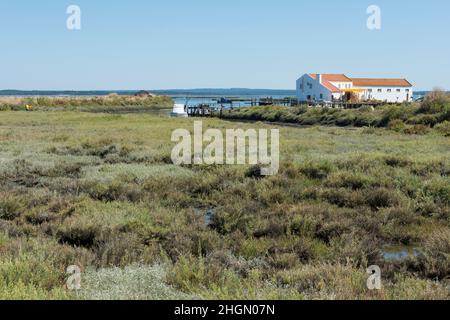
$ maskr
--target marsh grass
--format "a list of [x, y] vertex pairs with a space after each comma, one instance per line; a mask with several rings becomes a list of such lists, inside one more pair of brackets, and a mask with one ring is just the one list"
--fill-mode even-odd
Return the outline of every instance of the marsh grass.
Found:
[[[35, 299], [115, 299], [119, 297], [140, 299], [199, 298], [234, 299], [447, 299], [450, 216], [450, 165], [448, 137], [440, 134], [411, 135], [381, 128], [372, 128], [369, 135], [366, 130], [324, 127], [297, 128], [281, 127], [281, 167], [278, 176], [261, 177], [257, 166], [174, 166], [170, 160], [172, 130], [180, 128], [192, 129], [192, 119], [173, 119], [146, 114], [113, 116], [106, 114], [70, 112], [1, 112], [0, 142], [0, 297]], [[78, 296], [64, 289], [66, 267], [75, 264], [80, 265], [86, 274], [86, 290]], [[419, 256], [400, 262], [388, 262], [383, 259], [383, 247], [400, 245], [420, 247]], [[365, 268], [376, 263], [383, 269], [385, 287], [380, 293], [367, 291]], [[268, 124], [235, 123], [214, 119], [203, 119], [207, 126], [220, 128], [261, 126], [271, 128]], [[206, 225], [205, 216], [209, 210], [215, 211], [212, 220]]]
[[4, 111], [8, 110], [13, 111], [48, 111], [52, 110], [67, 111], [86, 111], [104, 113], [112, 112], [113, 113], [121, 113], [142, 112], [152, 110], [158, 110], [171, 109], [173, 105], [173, 101], [170, 97], [160, 96], [126, 96], [114, 94], [106, 96], [80, 97], [0, 97], [0, 111]]

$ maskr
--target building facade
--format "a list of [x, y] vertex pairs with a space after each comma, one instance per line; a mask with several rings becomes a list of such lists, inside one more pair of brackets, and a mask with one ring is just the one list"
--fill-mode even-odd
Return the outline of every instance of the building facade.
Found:
[[360, 101], [378, 101], [390, 103], [396, 103], [411, 102], [413, 99], [413, 87], [411, 83], [405, 79], [381, 79], [359, 78], [350, 78], [343, 74], [305, 74], [297, 80], [296, 89], [298, 100], [304, 102], [325, 102], [342, 101], [344, 102], [357, 100]]

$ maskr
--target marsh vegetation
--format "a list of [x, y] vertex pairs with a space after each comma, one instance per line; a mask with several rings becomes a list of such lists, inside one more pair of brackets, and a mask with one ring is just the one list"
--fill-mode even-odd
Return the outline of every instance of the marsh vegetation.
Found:
[[[0, 298], [96, 299], [100, 298], [205, 299], [447, 299], [450, 270], [450, 138], [434, 127], [419, 135], [384, 128], [286, 127], [281, 128], [281, 167], [279, 175], [260, 178], [257, 168], [245, 166], [174, 166], [170, 159], [172, 130], [180, 128], [192, 129], [192, 119], [174, 119], [147, 114], [124, 114], [84, 113], [69, 111], [3, 111], [0, 115]], [[64, 289], [67, 265], [80, 265], [84, 273], [83, 289], [77, 294]], [[366, 268], [374, 263], [382, 267], [384, 289], [374, 292], [368, 290]], [[215, 119], [204, 119], [204, 126], [219, 128], [274, 128], [266, 123], [238, 123]], [[385, 259], [385, 249], [396, 246], [414, 247], [417, 253], [402, 259]]]
[[241, 108], [229, 111], [223, 113], [223, 118], [233, 120], [244, 120], [273, 122], [302, 125], [304, 126], [321, 125], [328, 126], [349, 127], [388, 128], [395, 131], [410, 134], [426, 134], [433, 128], [447, 136], [450, 136], [450, 95], [444, 92], [434, 91], [426, 97], [422, 103], [413, 103], [393, 105], [389, 105], [373, 108], [368, 106], [357, 109], [311, 108], [305, 106], [291, 107], [269, 106], [263, 107]]
[[110, 94], [105, 96], [95, 96], [49, 97], [45, 96], [27, 97], [20, 97], [8, 96], [0, 97], [0, 111], [21, 111], [25, 110], [32, 111], [80, 111], [112, 113], [118, 113], [122, 112], [126, 113], [165, 110], [170, 110], [173, 106], [173, 102], [171, 98], [166, 96], [138, 95], [133, 96], [127, 95]]

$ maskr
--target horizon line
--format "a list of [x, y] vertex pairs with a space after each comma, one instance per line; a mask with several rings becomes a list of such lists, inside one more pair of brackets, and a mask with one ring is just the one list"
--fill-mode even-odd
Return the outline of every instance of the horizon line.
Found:
[[[183, 91], [206, 90], [250, 90], [257, 91], [255, 90], [280, 91], [296, 91], [296, 89], [285, 89], [263, 88], [256, 88], [234, 87], [227, 88], [225, 87], [201, 87], [197, 88], [181, 88], [159, 89], [0, 89], [0, 92], [12, 91], [23, 92], [116, 92], [114, 91], [123, 92], [132, 92], [147, 91], [151, 92], [160, 91]], [[432, 91], [436, 89], [415, 89], [414, 92]], [[449, 91], [444, 89], [443, 91]]]

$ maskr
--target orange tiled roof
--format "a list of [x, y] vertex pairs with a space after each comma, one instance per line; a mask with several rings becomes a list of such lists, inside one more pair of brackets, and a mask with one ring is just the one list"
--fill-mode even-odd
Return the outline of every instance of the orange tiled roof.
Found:
[[[331, 82], [352, 82], [354, 87], [412, 87], [411, 83], [405, 79], [383, 79], [361, 78], [350, 78], [343, 74], [322, 74], [322, 84], [332, 92], [334, 93], [338, 92], [342, 92], [342, 90], [333, 85]], [[317, 74], [309, 74], [310, 78], [317, 79]]]
[[[330, 82], [352, 82], [352, 80], [343, 74], [322, 74], [322, 84], [326, 87], [333, 93], [340, 92], [342, 91], [335, 86]], [[315, 79], [317, 78], [317, 74], [308, 74], [311, 78]]]
[[[345, 75], [343, 74], [322, 74], [322, 79], [326, 81], [337, 82], [351, 82], [352, 80]], [[314, 79], [316, 79], [317, 75], [318, 74], [310, 74], [310, 76]]]
[[351, 81], [353, 81], [353, 86], [360, 87], [412, 87], [411, 83], [405, 79], [381, 79], [359, 78], [352, 78]]

